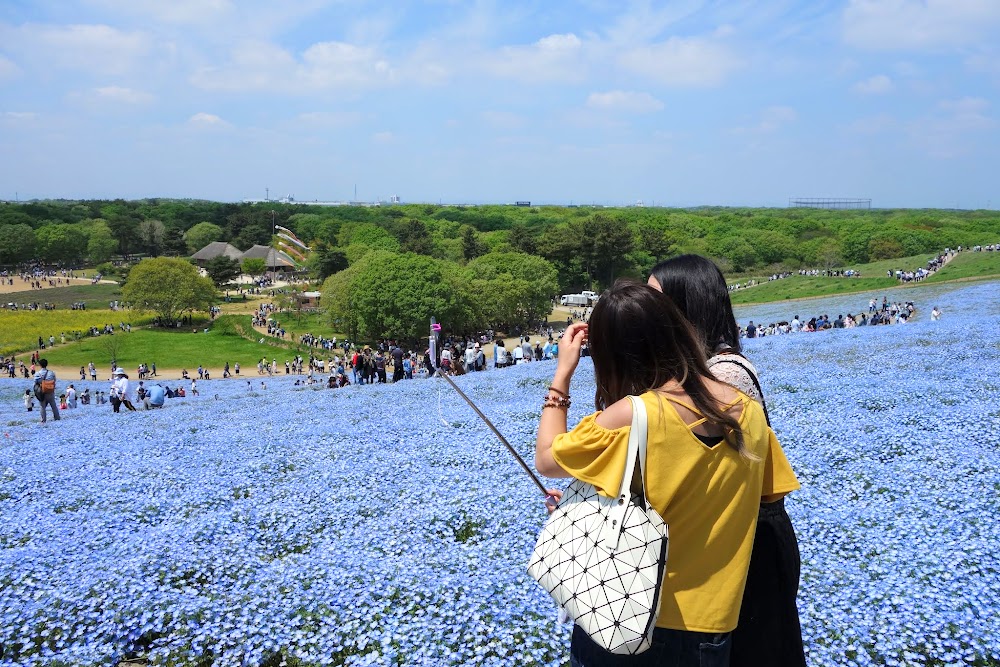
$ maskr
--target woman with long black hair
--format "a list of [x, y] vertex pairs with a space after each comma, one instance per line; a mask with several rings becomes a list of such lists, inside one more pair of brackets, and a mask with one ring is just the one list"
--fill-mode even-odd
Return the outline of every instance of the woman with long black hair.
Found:
[[[778, 441], [767, 425], [761, 405], [729, 385], [715, 380], [708, 368], [698, 335], [672, 302], [646, 284], [622, 280], [600, 297], [588, 324], [571, 324], [562, 337], [555, 376], [544, 401], [536, 443], [535, 468], [548, 477], [573, 477], [594, 485], [602, 495], [616, 496], [624, 472], [633, 412], [628, 396], [641, 396], [648, 414], [646, 487], [649, 502], [669, 525], [670, 543], [652, 648], [635, 656], [612, 655], [599, 646], [578, 626], [574, 628], [570, 663], [575, 667], [634, 665], [723, 667], [729, 664], [731, 633], [737, 624], [760, 499], [799, 488]], [[568, 432], [567, 417], [571, 380], [585, 343], [590, 347], [596, 383], [595, 411]]]
[[[738, 625], [733, 634], [731, 665], [735, 667], [805, 667], [805, 659], [796, 599], [799, 584], [800, 557], [796, 536], [784, 504], [783, 493], [763, 498], [760, 507], [746, 587], [743, 596]], [[657, 264], [652, 270], [648, 284], [668, 296], [696, 330], [706, 358], [706, 364], [716, 378], [737, 388], [760, 403], [767, 418], [767, 412], [756, 368], [742, 355], [739, 334], [726, 282], [719, 268], [709, 259], [696, 255], [682, 255]]]

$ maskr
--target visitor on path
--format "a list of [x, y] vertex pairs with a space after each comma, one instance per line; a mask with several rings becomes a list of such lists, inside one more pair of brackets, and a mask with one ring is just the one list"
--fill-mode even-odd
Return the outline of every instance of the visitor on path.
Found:
[[[799, 585], [800, 557], [796, 535], [782, 498], [761, 502], [738, 625], [733, 634], [731, 667], [755, 667], [759, 665], [802, 667], [806, 664], [796, 599]], [[722, 273], [711, 260], [697, 255], [683, 255], [657, 264], [650, 274], [649, 285], [665, 293], [694, 327], [707, 358], [707, 365], [714, 377], [735, 387], [761, 404], [767, 419], [767, 412], [756, 369], [742, 354], [738, 327], [733, 312], [729, 291]]]
[[54, 420], [58, 421], [61, 419], [58, 406], [56, 402], [56, 384], [57, 378], [55, 373], [47, 368], [48, 362], [46, 358], [41, 358], [38, 362], [41, 368], [34, 376], [34, 392], [39, 401], [39, 405], [41, 414], [41, 423], [46, 423], [46, 406], [50, 407]]
[[[670, 527], [670, 547], [660, 595], [662, 600], [650, 650], [639, 658], [609, 654], [577, 626], [572, 633], [571, 664], [592, 667], [642, 664], [702, 667], [729, 666], [733, 630], [737, 627], [760, 501], [787, 493], [799, 486], [778, 441], [768, 427], [760, 403], [713, 377], [707, 366], [702, 343], [673, 302], [648, 285], [620, 280], [598, 300], [588, 324], [574, 323], [563, 333], [557, 371], [544, 401], [536, 442], [535, 466], [548, 477], [574, 477], [593, 484], [603, 496], [617, 495], [628, 447], [633, 412], [628, 396], [640, 396], [647, 407], [648, 422], [646, 488], [648, 501]], [[570, 383], [586, 340], [590, 346], [597, 389], [595, 411], [567, 431]]]

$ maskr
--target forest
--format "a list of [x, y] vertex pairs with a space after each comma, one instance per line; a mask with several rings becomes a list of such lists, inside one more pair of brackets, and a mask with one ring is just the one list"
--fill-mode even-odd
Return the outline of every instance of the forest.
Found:
[[554, 267], [560, 293], [605, 286], [618, 276], [640, 275], [658, 260], [690, 251], [712, 257], [729, 274], [765, 274], [781, 269], [834, 268], [937, 251], [945, 247], [991, 243], [1000, 239], [1000, 211], [888, 209], [852, 210], [725, 208], [670, 209], [666, 208], [532, 207], [493, 205], [464, 207], [412, 204], [371, 207], [268, 203], [249, 204], [186, 200], [149, 199], [134, 201], [43, 201], [0, 204], [0, 265], [11, 267], [32, 260], [58, 266], [94, 266], [115, 258], [143, 256], [188, 256], [212, 241], [226, 241], [241, 249], [272, 242], [273, 224], [289, 228], [314, 249], [310, 267], [314, 279], [323, 280], [375, 251], [421, 255], [462, 266], [486, 254], [513, 252], [541, 257]]
[[[322, 286], [323, 317], [330, 329], [356, 339], [376, 340], [384, 336], [417, 341], [432, 315], [457, 332], [530, 330], [551, 311], [552, 298], [561, 293], [603, 289], [620, 276], [643, 278], [657, 261], [682, 253], [699, 253], [713, 258], [732, 281], [802, 268], [834, 269], [936, 252], [948, 247], [1000, 243], [1000, 211], [908, 210], [836, 211], [815, 209], [699, 208], [692, 209], [571, 207], [398, 205], [380, 206], [314, 206], [273, 202], [255, 204], [153, 199], [137, 201], [45, 201], [0, 205], [0, 265], [12, 269], [30, 262], [69, 268], [92, 267], [130, 287], [129, 272], [142, 257], [187, 257], [211, 242], [225, 241], [241, 249], [273, 243], [275, 226], [287, 227], [312, 248], [303, 277]], [[218, 289], [241, 272], [256, 276], [264, 270], [220, 257], [204, 267]], [[192, 301], [181, 310], [201, 309]], [[162, 282], [144, 281], [144, 290]]]

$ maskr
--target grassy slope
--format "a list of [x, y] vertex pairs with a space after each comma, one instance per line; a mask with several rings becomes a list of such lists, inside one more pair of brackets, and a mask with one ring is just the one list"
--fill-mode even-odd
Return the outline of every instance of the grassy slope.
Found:
[[[278, 359], [282, 363], [293, 356], [293, 350], [247, 340], [233, 333], [229, 327], [213, 327], [205, 334], [201, 328], [194, 334], [191, 328], [176, 330], [149, 329], [135, 330], [130, 334], [117, 334], [124, 341], [123, 348], [119, 355], [119, 363], [126, 368], [135, 368], [140, 362], [155, 363], [161, 368], [187, 368], [192, 371], [200, 364], [210, 368], [221, 378], [221, 369], [226, 362], [232, 364], [236, 362], [249, 369], [262, 357]], [[91, 338], [72, 345], [59, 346], [47, 352], [46, 356], [53, 365], [75, 368], [92, 361], [102, 367], [109, 363], [108, 354], [100, 338]]]
[[991, 277], [1000, 274], [1000, 252], [963, 252], [933, 276], [929, 277], [927, 282], [939, 282], [963, 279], [977, 279]]
[[69, 309], [73, 303], [84, 302], [88, 310], [107, 309], [111, 301], [121, 300], [121, 287], [116, 284], [108, 284], [103, 283], [94, 285], [79, 284], [66, 287], [49, 288], [44, 290], [30, 290], [0, 294], [0, 300], [4, 303], [50, 303], [55, 305], [57, 309]]
[[107, 324], [117, 327], [120, 322], [126, 320], [134, 326], [147, 323], [152, 318], [146, 314], [142, 316], [127, 312], [104, 310], [70, 310], [64, 309], [53, 311], [16, 311], [0, 310], [0, 355], [36, 349], [39, 336], [46, 340], [51, 336], [55, 337], [58, 345], [63, 334], [69, 342], [74, 339], [75, 333], [84, 338], [91, 327], [103, 328]]
[[[771, 282], [761, 277], [761, 285], [732, 293], [733, 304], [742, 305], [886, 289], [900, 286], [899, 282], [886, 276], [886, 271], [896, 268], [914, 269], [924, 265], [934, 255], [921, 255], [913, 257], [881, 261], [868, 264], [846, 267], [861, 271], [861, 278], [791, 276], [787, 278]], [[956, 257], [946, 266], [929, 278], [927, 282], [939, 282], [961, 279], [974, 279], [1000, 276], [1000, 253], [964, 252]]]

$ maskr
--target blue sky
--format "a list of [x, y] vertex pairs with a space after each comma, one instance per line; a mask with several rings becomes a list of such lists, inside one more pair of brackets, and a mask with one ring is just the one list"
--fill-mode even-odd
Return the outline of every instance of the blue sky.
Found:
[[707, 204], [785, 206], [790, 196], [871, 197], [875, 206], [1000, 208], [1000, 0], [695, 1], [379, 2], [308, 0], [1, 0], [0, 5], [0, 198], [190, 197], [222, 200], [291, 195], [301, 201], [357, 198], [431, 202], [635, 203], [680, 206]]

